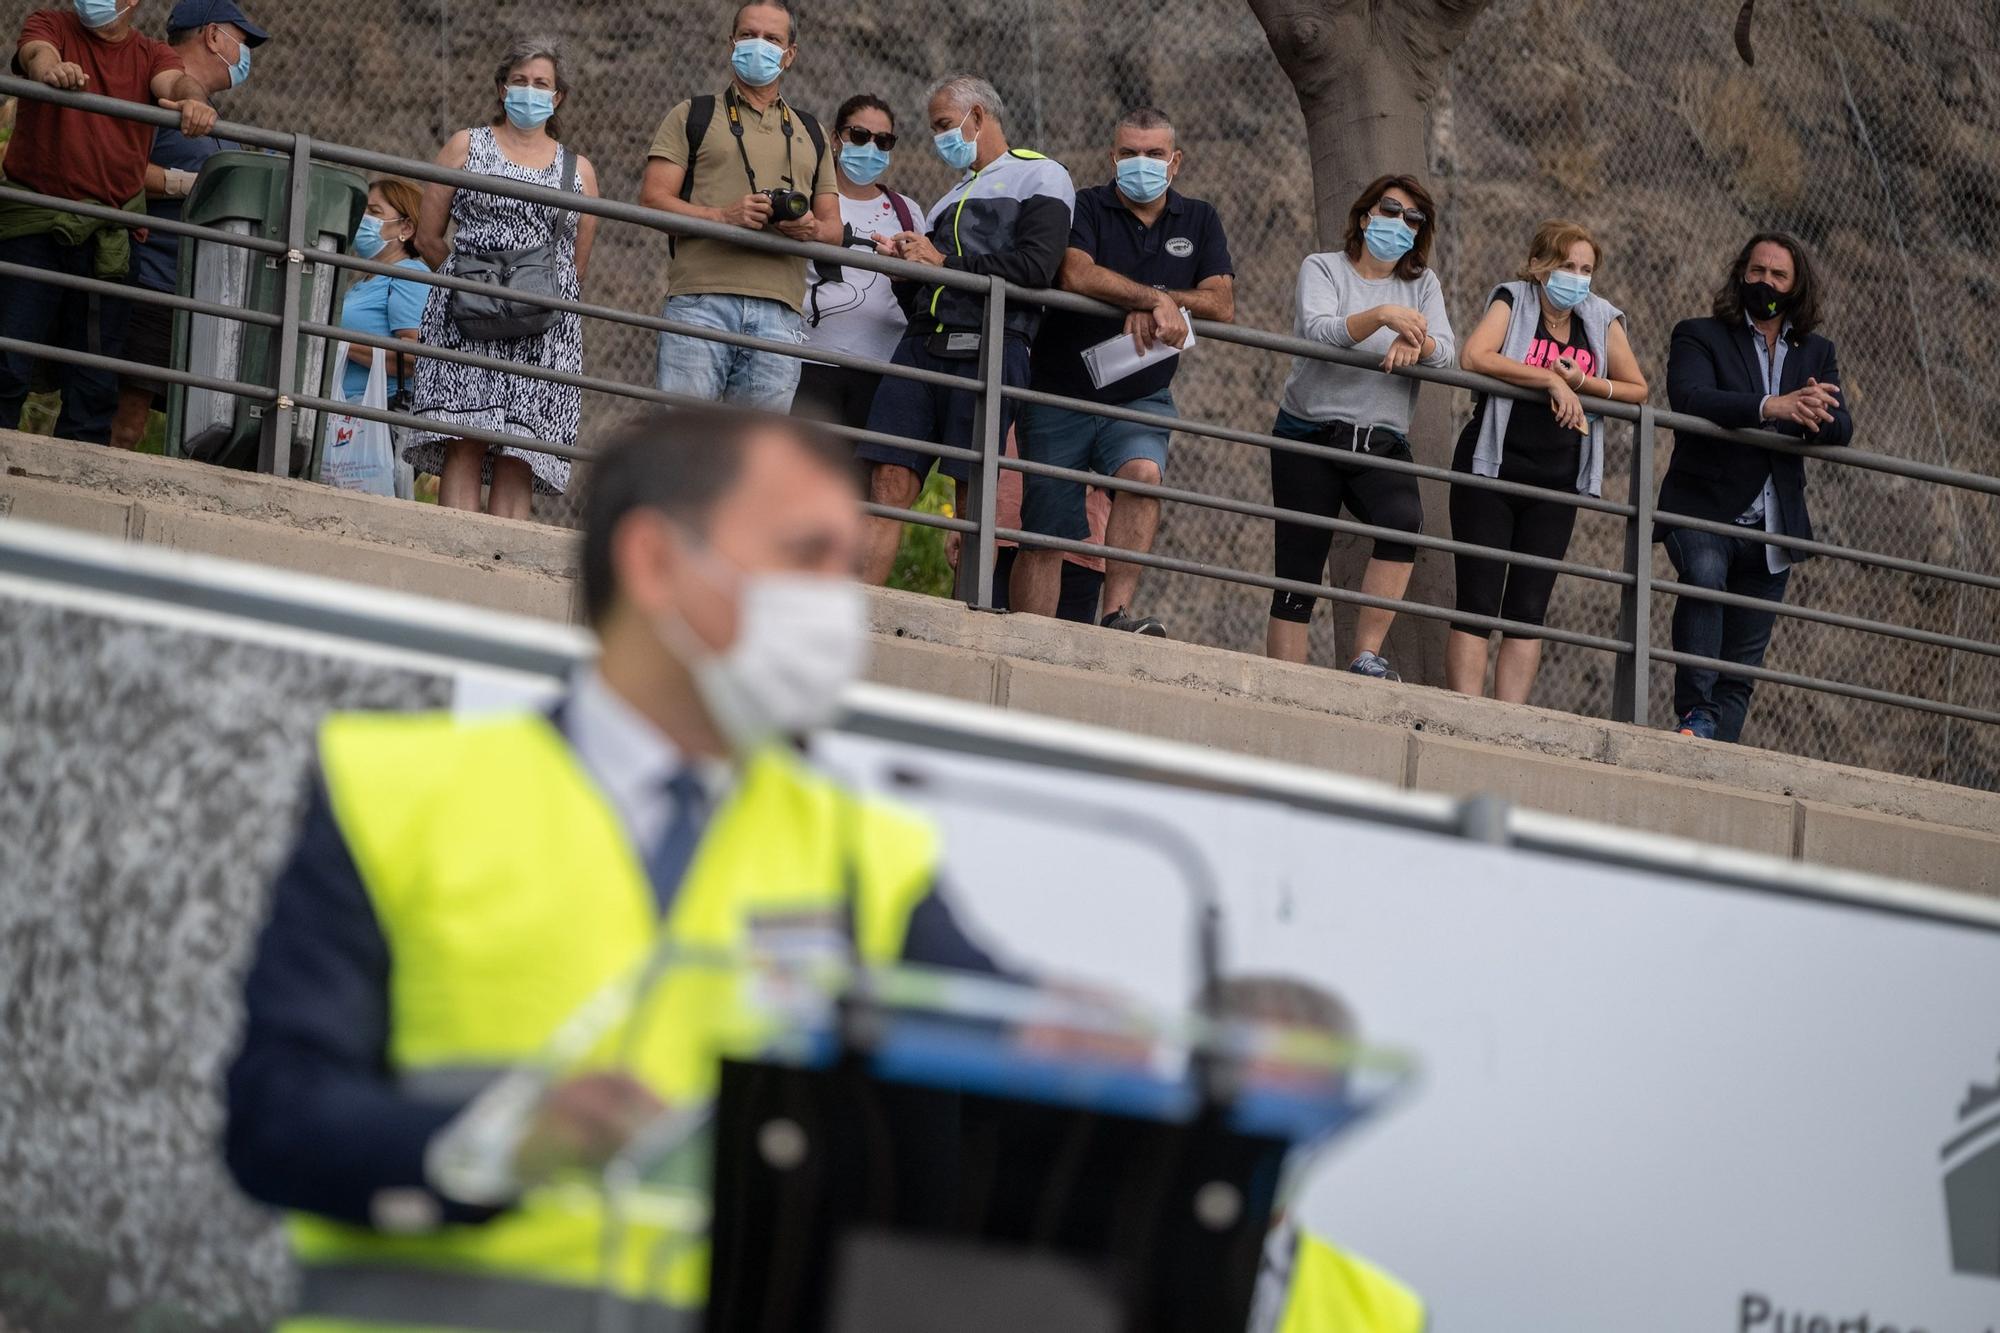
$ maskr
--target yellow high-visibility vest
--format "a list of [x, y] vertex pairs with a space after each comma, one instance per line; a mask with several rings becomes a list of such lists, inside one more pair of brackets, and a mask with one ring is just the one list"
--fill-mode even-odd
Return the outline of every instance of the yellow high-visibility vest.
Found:
[[1423, 1333], [1426, 1319], [1422, 1302], [1409, 1288], [1381, 1269], [1301, 1230], [1291, 1269], [1289, 1289], [1277, 1333]]
[[[911, 816], [856, 797], [775, 747], [753, 759], [715, 813], [664, 922], [640, 859], [614, 812], [550, 721], [532, 714], [466, 723], [441, 715], [343, 715], [327, 721], [319, 750], [334, 814], [365, 885], [391, 955], [389, 1065], [411, 1088], [449, 1084], [532, 1057], [579, 1006], [641, 963], [660, 940], [729, 954], [744, 948], [759, 918], [851, 920], [861, 958], [883, 964], [900, 957], [911, 913], [933, 884], [938, 850], [933, 831]], [[607, 1254], [605, 1212], [598, 1192], [575, 1185], [534, 1190], [493, 1222], [397, 1236], [302, 1214], [288, 1220], [303, 1279], [300, 1309], [284, 1333], [348, 1333], [453, 1329], [509, 1330], [583, 1327], [600, 1298], [624, 1305], [647, 1332], [698, 1327], [707, 1292], [708, 1248], [699, 1236], [677, 1244], [656, 1226], [627, 1224]], [[668, 1104], [700, 1102], [716, 1090], [720, 1052], [741, 1046], [740, 975], [720, 971], [668, 977], [649, 1006], [646, 1042], [633, 1070]]]

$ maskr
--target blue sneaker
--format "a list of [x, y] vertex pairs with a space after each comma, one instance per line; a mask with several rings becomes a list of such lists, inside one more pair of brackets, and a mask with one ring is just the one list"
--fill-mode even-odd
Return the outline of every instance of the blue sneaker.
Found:
[[1395, 672], [1386, 659], [1371, 651], [1363, 651], [1349, 665], [1346, 670], [1351, 673], [1394, 682], [1401, 682], [1401, 676]]
[[1706, 740], [1715, 740], [1716, 730], [1715, 721], [1711, 715], [1699, 709], [1695, 709], [1688, 712], [1681, 720], [1678, 730], [1679, 735]]

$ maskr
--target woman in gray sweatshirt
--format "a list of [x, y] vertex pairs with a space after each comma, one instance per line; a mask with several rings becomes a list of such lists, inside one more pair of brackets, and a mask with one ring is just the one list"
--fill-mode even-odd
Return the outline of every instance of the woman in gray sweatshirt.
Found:
[[[1448, 368], [1454, 361], [1453, 337], [1437, 277], [1427, 266], [1438, 214], [1432, 197], [1415, 177], [1394, 174], [1371, 182], [1351, 207], [1342, 251], [1308, 256], [1298, 280], [1295, 332], [1303, 338], [1380, 358], [1379, 370], [1298, 357], [1286, 383], [1273, 435], [1330, 448], [1411, 461], [1407, 435], [1419, 382], [1388, 373], [1413, 364]], [[1422, 529], [1422, 508], [1414, 476], [1274, 448], [1271, 453], [1273, 503], [1282, 508], [1337, 518], [1343, 506], [1361, 523], [1413, 533]], [[1324, 578], [1333, 534], [1327, 529], [1281, 520], [1275, 524], [1276, 577], [1319, 586]], [[1295, 662], [1306, 661], [1310, 619], [1317, 599], [1303, 592], [1274, 592], [1267, 634], [1267, 655]], [[1416, 555], [1413, 546], [1378, 538], [1360, 590], [1374, 597], [1400, 599], [1406, 591]], [[1363, 606], [1357, 616], [1355, 655], [1347, 670], [1378, 678], [1400, 680], [1380, 651], [1395, 613]]]

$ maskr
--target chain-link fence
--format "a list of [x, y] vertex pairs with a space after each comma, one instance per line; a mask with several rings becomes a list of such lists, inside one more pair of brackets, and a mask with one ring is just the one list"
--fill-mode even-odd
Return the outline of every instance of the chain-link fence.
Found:
[[[2000, 42], [2000, 7], [1951, 0], [1791, 0], [1758, 14], [1754, 69], [1732, 47], [1733, 4], [1495, 0], [1458, 53], [1437, 115], [1430, 168], [1445, 206], [1439, 266], [1456, 326], [1469, 329], [1493, 284], [1511, 276], [1539, 219], [1566, 214], [1595, 228], [1607, 248], [1598, 288], [1628, 311], [1632, 339], [1661, 406], [1668, 335], [1676, 320], [1705, 312], [1726, 260], [1751, 230], [1778, 226], [1801, 234], [1819, 261], [1861, 448], [1983, 472], [2000, 463], [2000, 390], [1986, 355], [2000, 329], [1992, 230], [2000, 199], [2000, 97], [1991, 54]], [[800, 6], [801, 60], [787, 89], [798, 104], [827, 112], [852, 91], [876, 91], [898, 108], [906, 141], [887, 180], [924, 199], [948, 183], [926, 146], [920, 94], [932, 77], [960, 67], [986, 73], [1008, 99], [1013, 140], [1057, 155], [1083, 184], [1108, 177], [1108, 129], [1122, 108], [1154, 102], [1173, 114], [1189, 157], [1181, 186], [1220, 205], [1236, 256], [1240, 320], [1286, 329], [1298, 260], [1315, 245], [1308, 161], [1297, 104], [1246, 5], [1233, 0], [997, 0], [966, 7], [877, 0], [855, 6]], [[576, 93], [563, 119], [609, 195], [634, 199], [652, 129], [671, 104], [726, 81], [728, 5], [621, 0], [554, 6], [517, 0], [363, 0], [267, 15], [277, 40], [259, 54], [254, 80], [229, 98], [230, 116], [398, 153], [428, 156], [451, 131], [491, 113], [493, 60], [516, 31], [550, 28], [566, 44]], [[1802, 691], [1766, 687], [1752, 712], [1751, 741], [1795, 753], [1987, 787], [2000, 777], [2000, 739], [1987, 728]], [[2000, 502], [1846, 468], [1812, 466], [1808, 478], [1821, 538], [1910, 558], [1987, 570], [2000, 528]], [[1990, 660], [1783, 620], [1768, 664], [1973, 706], [2000, 706], [2000, 674]], [[1791, 600], [1982, 639], [2000, 638], [2000, 605], [1991, 594], [1822, 559], [1795, 571]], [[1276, 357], [1215, 345], [1188, 359], [1177, 391], [1187, 414], [1266, 428], [1287, 365]], [[1152, 572], [1143, 597], [1182, 637], [1250, 652], [1261, 649], [1266, 596], [1232, 584]], [[1270, 527], [1261, 521], [1168, 506], [1159, 551], [1249, 569], [1269, 569]], [[664, 295], [665, 238], [612, 226], [600, 238], [590, 298], [648, 310]], [[1258, 450], [1184, 437], [1175, 446], [1175, 484], [1244, 499], [1267, 499], [1267, 462]], [[1607, 714], [1614, 662], [1601, 654], [1551, 644], [1535, 701], [1571, 712]], [[650, 339], [635, 330], [590, 328], [587, 370], [643, 384], [652, 374]], [[1615, 633], [1615, 589], [1567, 578], [1559, 583], [1551, 622], [1596, 633]], [[1621, 525], [1585, 517], [1571, 558], [1617, 565]], [[1612, 430], [1606, 494], [1623, 499], [1630, 435]], [[586, 428], [602, 427], [630, 405], [590, 398]], [[1328, 661], [1335, 616], [1322, 615], [1314, 651]], [[1656, 715], [1666, 716], [1668, 671], [1654, 670]], [[1449, 438], [1420, 441], [1427, 462], [1448, 458]], [[1451, 426], [1463, 421], [1470, 402], [1452, 395]], [[1442, 495], [1429, 494], [1432, 525], [1443, 527]], [[1668, 598], [1653, 632], [1666, 642]]]

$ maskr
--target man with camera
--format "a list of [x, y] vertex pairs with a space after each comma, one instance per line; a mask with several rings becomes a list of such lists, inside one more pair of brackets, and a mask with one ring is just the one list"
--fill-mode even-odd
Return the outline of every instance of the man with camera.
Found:
[[[639, 201], [647, 207], [756, 231], [770, 230], [795, 240], [837, 243], [841, 233], [838, 186], [827, 136], [817, 120], [786, 102], [780, 85], [797, 58], [796, 23], [785, 0], [757, 0], [736, 9], [730, 36], [731, 81], [721, 94], [693, 98], [674, 107], [661, 123], [650, 149]], [[808, 261], [691, 236], [674, 241], [664, 319], [708, 329], [791, 344], [801, 341]], [[796, 356], [752, 350], [682, 334], [662, 333], [659, 340], [657, 380], [660, 390], [782, 412], [789, 411], [801, 370]]]

